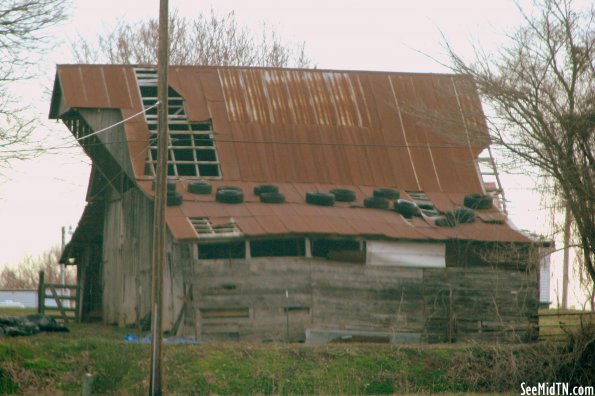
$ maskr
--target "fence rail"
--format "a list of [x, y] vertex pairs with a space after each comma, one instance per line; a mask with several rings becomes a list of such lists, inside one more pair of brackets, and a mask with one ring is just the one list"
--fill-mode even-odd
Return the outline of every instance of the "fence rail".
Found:
[[[39, 275], [38, 298], [38, 313], [47, 315], [65, 321], [73, 321], [80, 322], [80, 287], [77, 285], [72, 285], [49, 283], [44, 283], [44, 272], [40, 271]], [[57, 306], [48, 306], [46, 303], [47, 300], [54, 300]], [[68, 294], [64, 293], [68, 290]], [[74, 295], [71, 294], [74, 290]]]
[[547, 311], [539, 313], [539, 338], [543, 340], [566, 341], [569, 335], [578, 331], [582, 328], [589, 326], [595, 326], [595, 312], [567, 312]]

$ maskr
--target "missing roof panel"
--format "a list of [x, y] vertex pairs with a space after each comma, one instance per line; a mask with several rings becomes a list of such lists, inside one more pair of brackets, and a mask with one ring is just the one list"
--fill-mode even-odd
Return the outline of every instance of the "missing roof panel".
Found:
[[[174, 177], [221, 178], [221, 170], [213, 136], [212, 125], [210, 121], [194, 123], [188, 120], [185, 113], [183, 97], [169, 86], [168, 109], [168, 131], [169, 135], [168, 150], [168, 175]], [[145, 118], [150, 132], [148, 149], [145, 164], [145, 176], [154, 177], [156, 173], [157, 153], [157, 110], [154, 106], [157, 102], [157, 81], [156, 70], [137, 68], [135, 70], [140, 93], [145, 111]], [[207, 147], [210, 151], [201, 151]]]

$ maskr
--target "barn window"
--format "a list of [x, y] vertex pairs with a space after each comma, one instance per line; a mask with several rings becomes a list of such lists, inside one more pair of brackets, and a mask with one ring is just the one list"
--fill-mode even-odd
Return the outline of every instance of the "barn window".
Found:
[[354, 262], [363, 262], [365, 257], [365, 241], [346, 239], [314, 238], [311, 241], [311, 249], [312, 257], [325, 258], [331, 260]]
[[251, 257], [290, 257], [305, 256], [305, 238], [291, 238], [289, 239], [277, 239], [255, 240], [250, 241], [250, 249]]
[[242, 234], [233, 219], [226, 223], [213, 224], [209, 218], [191, 218], [189, 219], [197, 234], [199, 239], [198, 250], [198, 259], [233, 259], [246, 258], [246, 246], [245, 241], [236, 239]]
[[[185, 113], [183, 97], [169, 86], [168, 101], [168, 176], [179, 177], [221, 178], [221, 173], [211, 122], [190, 122]], [[157, 81], [155, 69], [143, 69], [137, 68], [135, 71], [145, 113], [145, 117], [149, 130], [149, 145], [145, 165], [145, 176], [155, 176], [156, 172], [157, 152], [157, 108], [153, 107], [157, 102]]]
[[220, 259], [240, 259], [246, 257], [245, 241], [223, 241], [221, 242], [217, 242], [199, 243], [198, 248], [198, 258], [203, 260]]
[[446, 248], [444, 243], [432, 243], [380, 241], [368, 241], [366, 251], [366, 263], [370, 265], [410, 267], [421, 268], [446, 268], [446, 263], [445, 255], [446, 253]]
[[242, 235], [233, 218], [229, 218], [229, 222], [214, 224], [209, 218], [203, 217], [197, 217], [195, 218], [189, 218], [190, 222], [197, 233], [199, 239], [206, 238], [217, 238], [236, 237]]

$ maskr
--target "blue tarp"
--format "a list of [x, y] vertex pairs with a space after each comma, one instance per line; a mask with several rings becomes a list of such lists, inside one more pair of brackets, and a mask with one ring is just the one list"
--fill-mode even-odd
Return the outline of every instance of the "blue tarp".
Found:
[[[182, 344], [201, 344], [197, 340], [190, 338], [186, 338], [175, 337], [171, 338], [163, 338], [163, 343]], [[150, 336], [143, 337], [139, 337], [132, 334], [126, 334], [123, 339], [128, 342], [149, 343], [152, 341]]]

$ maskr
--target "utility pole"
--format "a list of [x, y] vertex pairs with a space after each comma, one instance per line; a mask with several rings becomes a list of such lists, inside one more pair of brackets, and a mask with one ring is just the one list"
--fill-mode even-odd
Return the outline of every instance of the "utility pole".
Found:
[[159, 23], [158, 66], [158, 150], [154, 213], [153, 249], [152, 256], [152, 306], [150, 386], [149, 395], [162, 395], [162, 370], [161, 366], [162, 348], [162, 307], [164, 263], [166, 258], [165, 251], [166, 226], [165, 217], [165, 210], [167, 195], [166, 180], [167, 176], [168, 130], [168, 83], [167, 79], [169, 42], [168, 37], [168, 0], [160, 0]]
[[[61, 230], [61, 255], [65, 254], [64, 253], [65, 248], [66, 232], [66, 227], [62, 225]], [[65, 267], [66, 263], [62, 263], [61, 265], [60, 263], [60, 280], [62, 285], [66, 284], [65, 283]], [[64, 293], [64, 290], [61, 292]]]
[[569, 273], [569, 260], [570, 250], [569, 246], [570, 242], [571, 226], [572, 221], [571, 217], [570, 208], [568, 203], [565, 208], [565, 218], [563, 240], [564, 247], [563, 256], [563, 269], [562, 292], [562, 309], [568, 309], [568, 295]]

